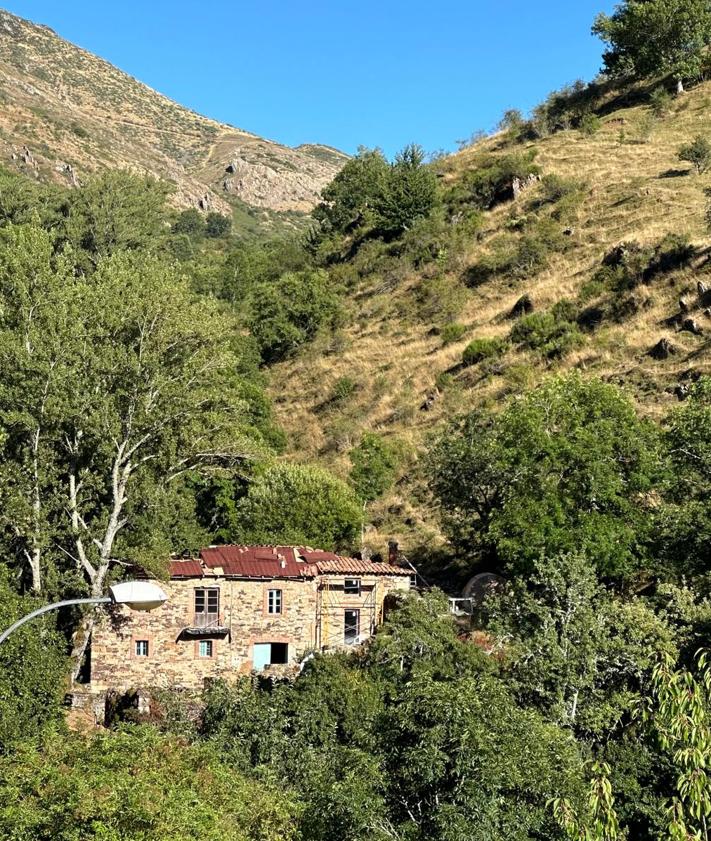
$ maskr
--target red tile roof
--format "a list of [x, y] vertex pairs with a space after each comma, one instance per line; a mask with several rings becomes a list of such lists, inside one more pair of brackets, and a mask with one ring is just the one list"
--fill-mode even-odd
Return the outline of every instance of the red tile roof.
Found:
[[170, 578], [200, 578], [206, 571], [224, 575], [228, 577], [270, 579], [286, 578], [293, 579], [313, 578], [325, 574], [378, 575], [410, 575], [410, 570], [390, 564], [343, 557], [333, 553], [304, 547], [282, 546], [251, 546], [225, 545], [208, 547], [201, 550], [199, 559], [175, 559], [170, 562]]
[[319, 574], [390, 575], [411, 575], [412, 571], [408, 569], [387, 563], [368, 561], [343, 557], [338, 557], [333, 560], [318, 561], [315, 565]]

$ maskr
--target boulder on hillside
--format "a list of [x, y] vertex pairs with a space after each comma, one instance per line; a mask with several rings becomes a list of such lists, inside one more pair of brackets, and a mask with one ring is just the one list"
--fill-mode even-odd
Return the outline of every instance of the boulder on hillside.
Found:
[[711, 305], [711, 287], [703, 281], [697, 281], [697, 292], [700, 305], [704, 307]]
[[683, 331], [689, 332], [695, 335], [703, 335], [703, 330], [696, 320], [692, 318], [687, 318], [683, 320], [680, 329]]
[[678, 349], [667, 337], [662, 337], [648, 352], [649, 356], [658, 360], [664, 360], [677, 353]]
[[510, 312], [509, 317], [513, 318], [517, 318], [530, 313], [534, 311], [534, 302], [528, 294], [524, 294], [515, 303]]

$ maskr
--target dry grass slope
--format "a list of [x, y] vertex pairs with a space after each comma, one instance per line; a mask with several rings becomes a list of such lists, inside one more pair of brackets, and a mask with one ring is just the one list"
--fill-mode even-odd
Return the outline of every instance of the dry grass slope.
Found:
[[[711, 319], [701, 306], [691, 313], [703, 330], [703, 336], [681, 331], [667, 320], [679, 313], [679, 298], [685, 296], [695, 305], [697, 280], [711, 284], [711, 272], [706, 251], [711, 238], [704, 223], [705, 187], [711, 186], [711, 174], [695, 176], [677, 159], [678, 147], [700, 133], [711, 137], [711, 84], [703, 84], [674, 102], [670, 114], [655, 121], [648, 139], [644, 138], [650, 108], [643, 105], [622, 109], [606, 117], [602, 128], [591, 137], [570, 129], [533, 143], [542, 171], [585, 181], [585, 197], [571, 226], [570, 247], [553, 257], [548, 268], [527, 280], [502, 276], [465, 291], [461, 276], [528, 201], [529, 192], [487, 214], [483, 239], [473, 242], [438, 281], [445, 293], [454, 289], [464, 300], [455, 320], [467, 327], [461, 340], [445, 346], [430, 322], [418, 315], [415, 300], [429, 278], [412, 271], [396, 279], [368, 278], [352, 297], [350, 322], [341, 335], [326, 338], [303, 355], [275, 368], [272, 392], [296, 457], [319, 459], [344, 476], [350, 467], [347, 452], [367, 429], [403, 441], [411, 451], [410, 469], [428, 435], [452, 415], [481, 406], [494, 407], [554, 372], [576, 368], [623, 385], [647, 414], [661, 416], [675, 404], [674, 387], [697, 373], [711, 373]], [[634, 290], [636, 312], [618, 321], [607, 319], [596, 331], [585, 333], [582, 345], [560, 361], [545, 361], [540, 355], [512, 345], [495, 365], [485, 363], [461, 369], [462, 350], [473, 337], [507, 337], [512, 323], [507, 314], [523, 292], [531, 295], [537, 310], [545, 310], [563, 298], [576, 300], [610, 248], [629, 240], [655, 245], [669, 232], [689, 235], [699, 254], [690, 266], [663, 276]], [[394, 534], [407, 545], [437, 539], [436, 525], [411, 468], [392, 494], [372, 509], [373, 545]], [[447, 179], [455, 182], [485, 152], [501, 152], [502, 138], [493, 136], [446, 161]], [[336, 405], [324, 403], [339, 378], [347, 376], [358, 385], [349, 399]], [[655, 361], [647, 353], [662, 336], [671, 339], [679, 351], [665, 361]]]

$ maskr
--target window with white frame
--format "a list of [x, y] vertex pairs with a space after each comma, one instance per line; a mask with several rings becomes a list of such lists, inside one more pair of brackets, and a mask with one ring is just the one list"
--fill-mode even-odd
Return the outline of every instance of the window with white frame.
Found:
[[135, 655], [138, 657], [148, 657], [149, 653], [149, 640], [135, 640]]
[[344, 584], [344, 594], [349, 595], [354, 595], [359, 596], [361, 591], [361, 583], [360, 579], [354, 578], [350, 579], [345, 579]]
[[282, 613], [282, 589], [269, 589], [267, 595], [267, 613], [270, 615], [278, 615]]
[[213, 656], [213, 640], [199, 640], [198, 651], [200, 657], [209, 658]]

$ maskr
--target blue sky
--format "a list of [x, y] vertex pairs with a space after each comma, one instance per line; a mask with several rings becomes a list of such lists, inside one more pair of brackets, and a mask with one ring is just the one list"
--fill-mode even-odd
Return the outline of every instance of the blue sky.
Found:
[[5, 0], [4, 7], [15, 14], [49, 25], [63, 37], [99, 55], [168, 96], [204, 114], [290, 145], [319, 141], [353, 153], [359, 145], [380, 146], [390, 156], [408, 142], [419, 142], [429, 151], [455, 148], [456, 140], [493, 127], [506, 107], [528, 110], [553, 89], [578, 78], [591, 79], [600, 67], [601, 44], [589, 34], [596, 12], [612, 10], [612, 0], [358, 0], [204, 0], [200, 3], [171, 0]]

